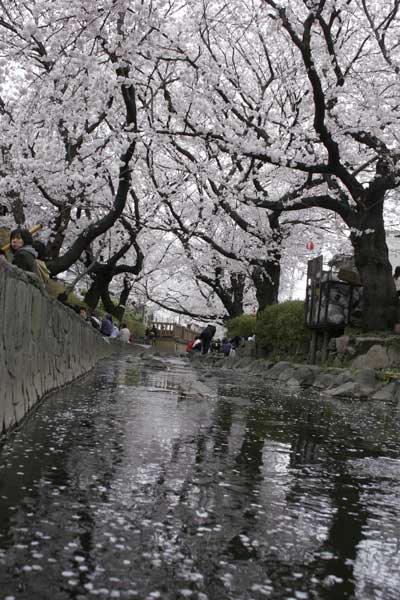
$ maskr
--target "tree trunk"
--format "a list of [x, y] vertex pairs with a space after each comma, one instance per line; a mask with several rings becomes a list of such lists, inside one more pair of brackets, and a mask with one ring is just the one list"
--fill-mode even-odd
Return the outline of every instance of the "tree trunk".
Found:
[[244, 294], [246, 278], [243, 274], [238, 274], [234, 273], [230, 275], [231, 289], [232, 305], [231, 311], [232, 313], [231, 318], [234, 316], [238, 316], [242, 315], [244, 311], [243, 308]]
[[389, 260], [383, 216], [383, 197], [380, 199], [376, 197], [367, 203], [368, 209], [358, 214], [358, 218], [354, 220], [353, 226], [356, 230], [351, 232], [351, 241], [354, 249], [355, 263], [360, 275], [363, 287], [362, 310], [362, 321], [364, 330], [369, 331], [391, 329], [397, 320], [397, 313], [398, 301], [392, 275], [392, 270]]
[[84, 301], [88, 307], [94, 310], [97, 306], [100, 300], [101, 296], [101, 288], [97, 276], [92, 283], [89, 289], [85, 294]]
[[[90, 287], [85, 296], [84, 301], [91, 309], [95, 309], [97, 306], [105, 291], [108, 291], [108, 287], [112, 279], [112, 268], [110, 272], [103, 268], [97, 271], [94, 279]], [[104, 306], [106, 311], [108, 309]]]
[[47, 244], [47, 255], [50, 261], [58, 258], [65, 240], [66, 232], [70, 223], [71, 217], [71, 207], [67, 205], [60, 209], [53, 222], [51, 228], [52, 231]]
[[268, 306], [278, 302], [278, 297], [281, 271], [279, 262], [267, 261], [266, 260], [264, 268], [258, 266], [252, 269], [251, 276], [255, 289], [259, 312]]
[[114, 304], [111, 297], [108, 287], [108, 283], [107, 286], [102, 289], [101, 299], [102, 299], [103, 306], [106, 312], [112, 315], [115, 319], [119, 320], [119, 314], [118, 309], [119, 307]]
[[119, 303], [115, 310], [115, 315], [121, 324], [123, 319], [128, 299], [133, 286], [130, 282], [129, 277], [124, 277], [123, 286], [122, 290], [120, 294]]

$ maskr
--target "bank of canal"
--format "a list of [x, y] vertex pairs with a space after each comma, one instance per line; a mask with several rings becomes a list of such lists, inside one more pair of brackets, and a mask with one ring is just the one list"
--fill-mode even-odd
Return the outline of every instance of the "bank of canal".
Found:
[[203, 374], [203, 384], [186, 360], [166, 361], [167, 370], [156, 362], [122, 356], [102, 362], [87, 378], [51, 396], [9, 440], [0, 453], [0, 599], [55, 600], [93, 598], [231, 600], [291, 599], [356, 600], [397, 600], [400, 587], [400, 441], [398, 404], [336, 400], [305, 390], [296, 393], [283, 387], [262, 384], [262, 378], [212, 368]]

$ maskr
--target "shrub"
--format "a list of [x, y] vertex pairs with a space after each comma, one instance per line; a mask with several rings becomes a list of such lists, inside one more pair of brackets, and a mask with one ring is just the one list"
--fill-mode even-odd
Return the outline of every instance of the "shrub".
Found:
[[139, 338], [144, 337], [144, 327], [143, 323], [139, 320], [134, 319], [129, 316], [127, 316], [122, 319], [122, 323], [126, 323], [127, 326], [135, 338]]
[[272, 305], [264, 309], [257, 317], [256, 334], [258, 344], [261, 349], [278, 354], [283, 354], [293, 356], [307, 351], [310, 339], [310, 331], [305, 327], [304, 316], [304, 301], [288, 301], [278, 304]]
[[230, 338], [237, 336], [247, 338], [250, 336], [254, 335], [256, 326], [256, 319], [255, 315], [245, 314], [234, 318], [230, 320], [226, 323], [227, 331], [227, 336]]

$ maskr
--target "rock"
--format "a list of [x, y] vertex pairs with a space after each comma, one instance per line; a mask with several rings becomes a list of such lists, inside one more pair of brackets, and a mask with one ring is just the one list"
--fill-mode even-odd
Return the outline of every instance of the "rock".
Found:
[[384, 336], [372, 335], [367, 336], [360, 336], [353, 338], [351, 343], [355, 348], [357, 356], [366, 354], [372, 347], [376, 345], [384, 347], [388, 350], [391, 348], [397, 349], [400, 353], [400, 338], [396, 335], [388, 335]]
[[373, 400], [377, 400], [386, 401], [394, 400], [400, 391], [400, 381], [395, 381], [385, 386], [375, 393], [372, 397]]
[[334, 380], [334, 376], [333, 374], [323, 373], [321, 372], [316, 378], [313, 384], [312, 385], [317, 388], [320, 389], [325, 389], [329, 388], [332, 384]]
[[296, 379], [292, 377], [286, 383], [287, 386], [294, 388], [300, 388], [301, 386], [300, 382]]
[[347, 397], [366, 398], [371, 396], [375, 392], [375, 387], [362, 384], [356, 381], [350, 381], [335, 388], [332, 388], [326, 391], [326, 394], [333, 397]]
[[167, 364], [164, 362], [147, 356], [145, 362], [146, 366], [149, 367], [156, 369], [165, 370], [168, 368]]
[[318, 368], [307, 367], [305, 366], [301, 366], [297, 368], [293, 377], [300, 385], [311, 386], [314, 382], [316, 377], [320, 373]]
[[296, 370], [294, 367], [290, 366], [286, 368], [279, 374], [278, 380], [282, 382], [286, 382], [288, 381], [295, 376]]
[[354, 380], [354, 376], [352, 372], [348, 370], [345, 370], [337, 374], [332, 384], [332, 388], [335, 387], [335, 388], [343, 384]]
[[398, 343], [399, 342], [397, 339], [397, 344], [392, 344], [388, 346], [387, 351], [389, 358], [390, 362], [390, 366], [393, 367], [399, 368], [400, 366], [400, 349]]
[[371, 368], [362, 368], [359, 372], [355, 374], [354, 379], [361, 384], [372, 386], [376, 386], [378, 382], [376, 377], [375, 370]]
[[337, 338], [335, 338], [336, 344], [336, 349], [339, 355], [340, 354], [346, 354], [349, 344], [350, 340], [350, 336], [346, 335]]
[[391, 362], [386, 349], [380, 344], [375, 344], [370, 348], [366, 354], [359, 356], [352, 361], [352, 367], [357, 368], [364, 368], [379, 369], [388, 368]]
[[189, 395], [193, 396], [197, 398], [206, 398], [211, 396], [215, 396], [214, 391], [208, 386], [202, 382], [197, 380], [197, 381], [192, 382], [189, 388], [186, 392]]
[[268, 378], [271, 379], [279, 379], [280, 374], [285, 370], [288, 368], [292, 368], [292, 367], [291, 363], [283, 361], [276, 363], [268, 372]]

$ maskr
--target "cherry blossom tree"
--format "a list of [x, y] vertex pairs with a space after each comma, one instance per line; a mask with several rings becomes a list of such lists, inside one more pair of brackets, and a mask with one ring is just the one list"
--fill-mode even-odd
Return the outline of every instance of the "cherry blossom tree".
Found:
[[9, 60], [2, 64], [3, 82], [1, 115], [6, 123], [4, 146], [7, 150], [9, 167], [2, 180], [11, 209], [15, 211], [15, 198], [23, 196], [25, 208], [29, 210], [30, 218], [44, 223], [48, 238], [49, 268], [54, 275], [74, 264], [95, 239], [105, 234], [119, 219], [127, 206], [132, 180], [132, 172], [140, 159], [139, 131], [143, 128], [138, 88], [149, 85], [149, 75], [141, 70], [140, 55], [146, 53], [147, 36], [151, 30], [148, 11], [140, 3], [110, 2], [87, 4], [80, 2], [65, 3], [59, 0], [49, 3], [45, 0], [7, 6], [3, 2], [0, 27], [4, 35], [2, 48], [3, 56]]
[[[281, 274], [281, 256], [293, 257], [298, 239], [318, 223], [321, 231], [331, 229], [325, 212], [333, 213], [348, 231], [364, 290], [364, 328], [385, 329], [397, 319], [397, 304], [385, 238], [385, 206], [395, 207], [395, 193], [400, 182], [398, 124], [400, 112], [397, 96], [400, 62], [397, 36], [400, 0], [259, 0], [212, 0], [180, 1], [102, 0], [93, 4], [78, 0], [28, 0], [14, 3], [0, 2], [0, 120], [2, 127], [0, 150], [3, 159], [0, 171], [1, 212], [6, 224], [43, 222], [46, 228], [51, 271], [56, 275], [82, 259], [89, 262], [105, 233], [118, 230], [130, 211], [131, 192], [141, 199], [149, 218], [139, 234], [109, 235], [114, 244], [92, 272], [93, 299], [102, 287], [104, 296], [117, 280], [127, 295], [132, 275], [154, 277], [179, 256], [186, 276], [193, 279], [190, 289], [198, 289], [200, 313], [237, 314], [256, 296], [259, 308], [277, 300]], [[146, 264], [146, 251], [161, 247]], [[208, 310], [210, 299], [216, 299], [217, 311]], [[100, 287], [95, 278], [108, 272]]]
[[[215, 147], [215, 152], [253, 160], [253, 175], [238, 189], [244, 202], [280, 212], [317, 208], [327, 209], [340, 216], [349, 231], [356, 262], [363, 284], [363, 316], [365, 329], [383, 329], [391, 326], [396, 319], [397, 303], [385, 239], [384, 206], [389, 192], [399, 186], [398, 122], [399, 112], [396, 94], [398, 52], [396, 42], [398, 19], [397, 2], [385, 0], [380, 21], [377, 2], [332, 0], [291, 0], [284, 6], [274, 0], [265, 0], [258, 2], [206, 2], [192, 9], [188, 37], [174, 45], [180, 71], [185, 68], [185, 77], [174, 83], [165, 77], [169, 97], [166, 102], [174, 107], [168, 125], [168, 134], [184, 139], [200, 138]], [[189, 35], [197, 40], [197, 45], [188, 41]]]

